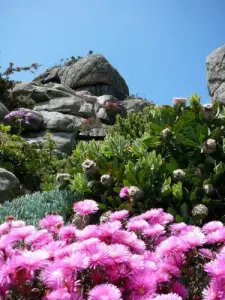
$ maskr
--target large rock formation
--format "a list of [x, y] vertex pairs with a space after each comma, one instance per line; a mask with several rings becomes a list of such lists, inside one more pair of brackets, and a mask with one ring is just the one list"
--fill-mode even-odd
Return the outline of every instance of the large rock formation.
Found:
[[215, 50], [208, 56], [206, 60], [207, 72], [208, 89], [213, 103], [216, 101], [220, 101], [224, 103], [225, 103], [225, 45]]
[[19, 181], [16, 176], [12, 173], [2, 168], [0, 168], [0, 203], [2, 203], [5, 201], [10, 200], [16, 197], [20, 194], [20, 185]]
[[124, 79], [121, 76], [115, 68], [106, 60], [104, 56], [94, 54], [80, 59], [76, 62], [70, 66], [53, 68], [50, 72], [43, 73], [44, 78], [43, 83], [53, 82], [57, 82], [69, 87], [75, 90], [85, 90], [90, 92], [94, 95], [100, 96], [106, 94], [113, 95], [119, 99], [122, 100], [129, 95], [129, 90]]
[[[22, 95], [31, 98], [35, 103], [33, 110], [24, 109], [28, 113], [33, 115], [29, 124], [25, 124], [26, 131], [23, 137], [30, 143], [44, 141], [46, 132], [51, 132], [58, 151], [70, 154], [74, 148], [77, 140], [103, 139], [106, 135], [109, 126], [114, 124], [118, 113], [124, 118], [129, 111], [139, 111], [153, 102], [141, 99], [133, 99], [123, 100], [129, 95], [129, 91], [125, 81], [118, 72], [109, 63], [102, 55], [90, 55], [80, 59], [74, 63], [68, 66], [58, 67], [52, 68], [43, 73], [39, 78], [31, 82], [24, 82], [16, 84], [12, 91], [13, 100]], [[3, 117], [6, 112], [3, 108], [2, 113]]]

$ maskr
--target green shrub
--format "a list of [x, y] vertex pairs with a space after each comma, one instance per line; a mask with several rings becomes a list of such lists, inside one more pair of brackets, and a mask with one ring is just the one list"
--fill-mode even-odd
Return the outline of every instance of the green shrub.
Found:
[[52, 141], [50, 136], [43, 142], [39, 144], [35, 143], [31, 143], [26, 142], [23, 138], [17, 135], [10, 135], [10, 126], [6, 126], [0, 125], [0, 163], [1, 167], [5, 168], [10, 171], [14, 173], [18, 178], [22, 184], [24, 184], [26, 188], [33, 191], [40, 190], [44, 179], [47, 178], [47, 175], [54, 175], [57, 173], [58, 165], [60, 161], [53, 153], [56, 144]]
[[[223, 114], [223, 105], [218, 103], [213, 106], [209, 105], [201, 106], [199, 97], [195, 94], [190, 97], [190, 105], [186, 107], [184, 103], [178, 103], [172, 107], [167, 105], [148, 107], [141, 113], [131, 114], [124, 120], [118, 118], [117, 124], [113, 128], [111, 132], [103, 142], [79, 143], [72, 156], [68, 158], [64, 170], [72, 175], [70, 187], [74, 192], [79, 188], [79, 192], [84, 197], [92, 197], [100, 203], [102, 209], [120, 209], [126, 207], [131, 208], [130, 197], [120, 199], [118, 193], [123, 186], [137, 186], [142, 192], [142, 198], [132, 204], [134, 213], [154, 207], [162, 207], [174, 215], [177, 221], [196, 222], [202, 221], [203, 217], [199, 211], [200, 219], [198, 219], [198, 210], [206, 206], [205, 212], [210, 211], [204, 215], [205, 220], [224, 218], [225, 212], [225, 188], [223, 176], [225, 172], [225, 114]], [[111, 186], [102, 185], [101, 178], [105, 173], [113, 178]], [[87, 161], [83, 164], [88, 159], [94, 162]]]
[[24, 196], [17, 198], [12, 201], [8, 201], [0, 206], [0, 223], [4, 222], [6, 216], [14, 216], [18, 220], [24, 220], [27, 224], [38, 225], [39, 219], [44, 217], [48, 213], [59, 214], [63, 216], [65, 220], [68, 220], [72, 213], [72, 205], [74, 201], [74, 197], [70, 192], [63, 190], [52, 190], [54, 191], [39, 193], [41, 192], [37, 192], [32, 194], [28, 194]]

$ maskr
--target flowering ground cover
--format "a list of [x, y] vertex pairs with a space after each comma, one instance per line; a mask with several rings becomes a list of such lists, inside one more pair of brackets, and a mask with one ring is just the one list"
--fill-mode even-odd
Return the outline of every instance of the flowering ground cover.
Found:
[[[146, 212], [130, 218], [127, 209], [108, 214], [108, 219], [99, 224], [88, 225], [81, 230], [77, 228], [72, 224], [64, 224], [62, 215], [48, 215], [40, 221], [40, 227], [28, 226], [22, 221], [7, 216], [6, 222], [0, 225], [0, 296], [5, 299], [85, 300], [119, 300], [123, 299], [132, 300], [160, 300], [202, 299], [207, 300], [225, 299], [225, 270], [224, 266], [225, 258], [225, 227], [220, 221], [213, 221], [206, 224], [201, 228], [183, 223], [174, 223], [172, 215], [166, 213], [161, 209], [152, 209]], [[88, 214], [94, 214], [98, 209], [97, 203], [92, 200], [76, 202], [73, 207], [75, 213], [85, 218]]]

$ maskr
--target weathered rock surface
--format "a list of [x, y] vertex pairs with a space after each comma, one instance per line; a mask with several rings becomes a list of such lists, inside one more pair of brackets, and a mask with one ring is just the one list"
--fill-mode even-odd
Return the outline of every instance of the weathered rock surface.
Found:
[[10, 200], [20, 195], [20, 183], [16, 176], [12, 173], [2, 168], [0, 168], [0, 203], [2, 203], [5, 201]]
[[[51, 132], [52, 138], [52, 139], [56, 144], [56, 149], [61, 152], [63, 152], [70, 155], [75, 146], [76, 140], [76, 133], [56, 132]], [[37, 143], [41, 142], [46, 139], [45, 136], [47, 132], [48, 131], [41, 131], [43, 132], [33, 133], [35, 132], [26, 134], [23, 135], [24, 139], [30, 143]]]
[[3, 103], [0, 102], [0, 122], [3, 122], [4, 121], [4, 117], [10, 112], [8, 110]]
[[[92, 54], [64, 66], [59, 66], [50, 68], [31, 82], [24, 82], [16, 84], [12, 92], [14, 100], [20, 95], [26, 96], [34, 100], [35, 104], [32, 111], [34, 115], [30, 125], [26, 125], [26, 131], [23, 135], [25, 139], [31, 143], [45, 140], [44, 135], [48, 132], [52, 133], [52, 137], [56, 144], [56, 151], [71, 154], [77, 140], [104, 139], [107, 133], [109, 126], [115, 124], [117, 113], [126, 118], [128, 111], [139, 111], [153, 103], [143, 99], [134, 99], [124, 100], [130, 93], [125, 81], [115, 68], [108, 62], [104, 56]], [[0, 107], [0, 121], [1, 119], [1, 105]]]
[[94, 110], [94, 105], [86, 100], [76, 96], [71, 97], [61, 98], [56, 98], [45, 102], [39, 103], [38, 103], [34, 106], [34, 110], [39, 111], [44, 111], [59, 112], [67, 114], [71, 114], [76, 116], [85, 117], [92, 117], [95, 115]]
[[142, 110], [146, 107], [153, 104], [151, 103], [153, 102], [144, 99], [140, 99], [139, 98], [135, 99], [128, 99], [123, 101], [122, 104], [127, 111], [128, 112], [137, 112]]
[[109, 128], [110, 127], [104, 124], [102, 124], [97, 127], [86, 130], [81, 131], [79, 134], [79, 139], [82, 140], [88, 140], [93, 139], [100, 140], [104, 139], [107, 134]]
[[108, 62], [104, 56], [100, 55], [90, 55], [80, 59], [76, 62], [70, 66], [53, 68], [48, 75], [44, 75], [45, 79], [44, 78], [43, 83], [52, 82], [57, 82], [70, 87], [75, 90], [87, 90], [93, 94], [98, 96], [106, 94], [111, 94], [119, 99], [123, 99], [129, 95], [129, 90], [127, 86], [125, 81], [115, 68]]
[[68, 132], [78, 132], [83, 120], [84, 119], [80, 117], [67, 114], [64, 114], [56, 112], [40, 111], [41, 116], [42, 114], [43, 120], [43, 128], [51, 131]]
[[15, 100], [20, 95], [28, 96], [36, 102], [43, 102], [56, 98], [69, 97], [76, 94], [73, 90], [68, 87], [64, 86], [60, 84], [50, 84], [42, 85], [35, 82], [30, 82], [32, 83], [22, 83], [16, 84], [12, 91], [12, 94]]
[[225, 45], [215, 50], [208, 56], [206, 60], [207, 74], [207, 82], [208, 86], [209, 94], [213, 103], [217, 101], [221, 101], [221, 102], [225, 103]]

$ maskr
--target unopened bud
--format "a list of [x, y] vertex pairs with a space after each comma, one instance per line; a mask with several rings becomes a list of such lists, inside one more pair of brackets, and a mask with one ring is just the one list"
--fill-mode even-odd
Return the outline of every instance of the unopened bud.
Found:
[[142, 197], [142, 193], [143, 194], [141, 189], [139, 187], [135, 186], [131, 186], [128, 191], [129, 193], [130, 198], [131, 196], [134, 200], [138, 200]]
[[100, 219], [100, 223], [104, 223], [109, 221], [110, 219], [110, 217], [112, 213], [112, 211], [107, 211], [101, 215]]
[[178, 181], [183, 180], [185, 176], [185, 172], [181, 169], [177, 169], [173, 171], [173, 176], [174, 180]]
[[206, 195], [208, 196], [212, 194], [214, 190], [213, 185], [211, 184], [207, 184], [203, 186], [203, 189]]
[[197, 219], [200, 220], [202, 220], [208, 216], [208, 209], [205, 205], [201, 204], [199, 204], [195, 206], [194, 207], [192, 210], [192, 216]]
[[213, 105], [211, 104], [204, 104], [203, 107], [204, 118], [207, 120], [212, 118], [213, 116]]
[[92, 175], [96, 173], [97, 171], [97, 166], [95, 162], [89, 159], [87, 159], [82, 163], [82, 167], [84, 171], [87, 175]]
[[111, 186], [113, 182], [113, 178], [108, 174], [105, 174], [101, 176], [100, 181], [103, 186], [109, 187]]
[[162, 130], [161, 134], [164, 139], [168, 137], [169, 135], [170, 137], [171, 131], [169, 128], [164, 128], [166, 129]]
[[56, 182], [59, 183], [63, 183], [65, 181], [70, 179], [71, 178], [70, 174], [66, 173], [58, 173], [56, 176]]
[[215, 152], [216, 148], [216, 142], [215, 140], [210, 138], [211, 139], [206, 140], [203, 145], [202, 148], [202, 149], [205, 154], [210, 154], [214, 152]]

